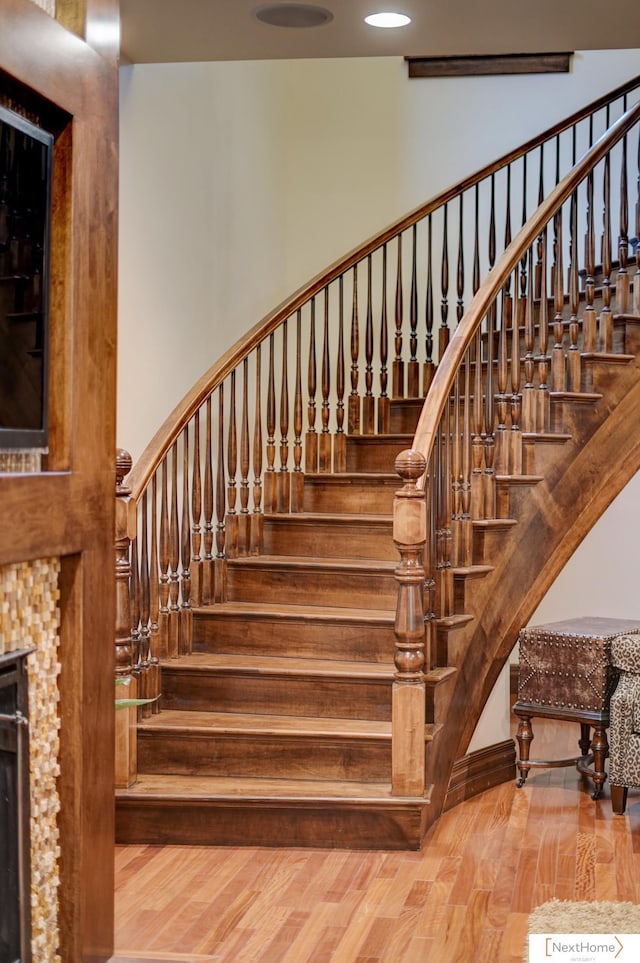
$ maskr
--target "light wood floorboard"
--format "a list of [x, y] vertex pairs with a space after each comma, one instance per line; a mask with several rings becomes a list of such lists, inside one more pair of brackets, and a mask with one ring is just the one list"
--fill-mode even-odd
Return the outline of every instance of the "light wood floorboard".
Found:
[[[353, 852], [340, 850], [119, 846], [116, 851], [116, 955], [112, 963], [432, 963], [521, 963], [531, 908], [553, 897], [576, 900], [640, 900], [640, 791], [630, 790], [626, 816], [613, 817], [607, 786], [603, 799], [593, 802], [588, 784], [572, 768], [532, 770], [523, 790], [506, 783], [452, 809], [431, 829], [420, 853]], [[533, 759], [572, 753], [579, 727], [534, 719]]]

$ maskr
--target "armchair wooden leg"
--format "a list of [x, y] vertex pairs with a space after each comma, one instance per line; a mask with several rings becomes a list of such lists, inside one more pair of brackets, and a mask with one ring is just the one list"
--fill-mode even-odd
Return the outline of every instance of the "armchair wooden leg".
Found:
[[624, 814], [626, 808], [628, 788], [625, 786], [610, 784], [611, 794], [611, 801], [614, 814]]

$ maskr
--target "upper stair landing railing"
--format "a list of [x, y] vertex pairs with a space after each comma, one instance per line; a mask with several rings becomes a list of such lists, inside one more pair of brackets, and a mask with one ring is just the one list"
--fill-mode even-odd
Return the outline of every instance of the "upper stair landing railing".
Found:
[[420, 398], [427, 394], [437, 363], [481, 280], [512, 236], [512, 226], [536, 208], [540, 196], [571, 166], [575, 152], [591, 142], [623, 108], [640, 83], [637, 78], [442, 193], [335, 263], [266, 317], [209, 369], [158, 430], [128, 479], [138, 516], [132, 589], [135, 664], [146, 664], [153, 654], [163, 657], [190, 650], [191, 607], [225, 599], [226, 557], [261, 553], [264, 512], [302, 511], [305, 473], [349, 471], [346, 436], [392, 431], [391, 398]]
[[[394, 505], [394, 537], [399, 548], [396, 675], [393, 699], [394, 792], [422, 794], [426, 782], [425, 757], [411, 735], [424, 726], [425, 691], [421, 672], [432, 664], [431, 645], [435, 620], [453, 614], [453, 569], [471, 565], [473, 520], [497, 517], [497, 477], [527, 474], [526, 441], [548, 436], [552, 428], [552, 399], [585, 400], [592, 390], [590, 369], [596, 352], [607, 357], [614, 349], [614, 315], [640, 314], [640, 271], [630, 280], [627, 257], [629, 208], [635, 212], [635, 231], [640, 227], [640, 102], [614, 123], [548, 195], [499, 258], [473, 298], [438, 367], [410, 449], [400, 454], [395, 465], [405, 484]], [[612, 270], [614, 237], [618, 240], [619, 266]], [[450, 724], [470, 725], [474, 720], [462, 719]], [[441, 776], [448, 760], [438, 758]], [[630, 183], [637, 187], [630, 205]], [[494, 639], [496, 654], [503, 640]]]

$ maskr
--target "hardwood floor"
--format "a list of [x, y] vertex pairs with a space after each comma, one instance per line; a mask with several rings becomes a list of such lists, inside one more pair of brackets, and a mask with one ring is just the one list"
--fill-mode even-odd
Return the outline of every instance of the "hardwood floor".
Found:
[[[573, 768], [532, 770], [523, 790], [512, 781], [465, 802], [444, 815], [429, 832], [421, 852], [358, 852], [338, 850], [122, 846], [116, 848], [116, 963], [375, 963], [477, 963], [522, 961], [530, 909], [549, 899], [640, 901], [640, 791], [630, 790], [626, 816], [612, 816], [608, 785], [603, 798], [592, 802], [589, 786]], [[531, 758], [573, 753], [580, 730], [576, 725], [535, 720]]]

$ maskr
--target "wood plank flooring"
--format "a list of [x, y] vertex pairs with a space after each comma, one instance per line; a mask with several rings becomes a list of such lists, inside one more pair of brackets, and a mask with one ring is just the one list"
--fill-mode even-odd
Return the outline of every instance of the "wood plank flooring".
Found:
[[[603, 799], [593, 802], [589, 785], [572, 768], [532, 770], [523, 790], [512, 782], [490, 790], [446, 813], [429, 832], [421, 852], [391, 853], [335, 850], [119, 846], [116, 852], [116, 963], [375, 963], [521, 963], [531, 908], [549, 899], [640, 901], [640, 790], [630, 790], [626, 816], [613, 817], [607, 785]], [[535, 720], [532, 758], [557, 757], [574, 751], [579, 731], [576, 725]]]

